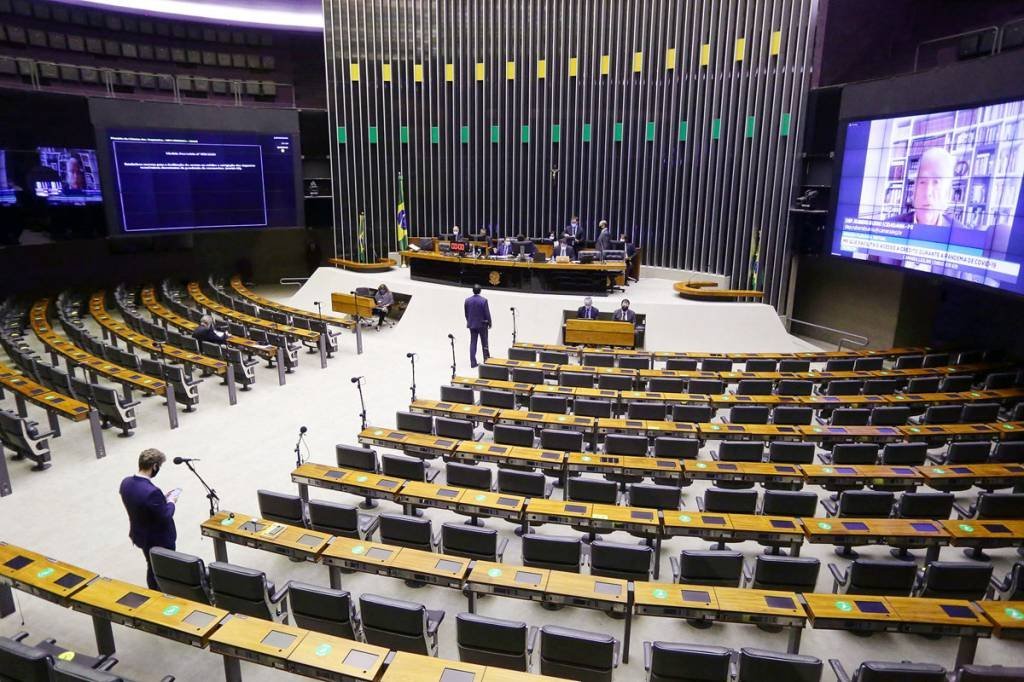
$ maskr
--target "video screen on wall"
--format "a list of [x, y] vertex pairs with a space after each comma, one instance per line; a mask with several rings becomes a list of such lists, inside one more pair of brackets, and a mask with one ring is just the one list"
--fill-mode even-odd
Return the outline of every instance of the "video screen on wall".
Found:
[[126, 234], [168, 231], [274, 227], [290, 227], [298, 224], [295, 176], [295, 135], [287, 133], [277, 134], [204, 131], [106, 129], [114, 187], [110, 197], [116, 204], [121, 231]]
[[38, 151], [39, 157], [39, 165], [32, 174], [32, 190], [35, 196], [52, 205], [83, 205], [87, 203], [102, 203], [102, 197], [96, 153], [94, 149], [51, 147], [39, 147]]
[[1024, 175], [1024, 101], [1011, 101], [988, 105], [894, 117], [847, 122], [832, 234], [832, 254], [946, 276], [1016, 293], [1024, 293], [1024, 198], [1021, 186]]

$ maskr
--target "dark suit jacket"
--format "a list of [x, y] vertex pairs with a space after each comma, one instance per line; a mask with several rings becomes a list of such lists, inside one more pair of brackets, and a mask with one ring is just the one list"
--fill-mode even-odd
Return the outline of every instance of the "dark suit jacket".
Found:
[[599, 313], [598, 309], [592, 305], [589, 309], [585, 306], [580, 306], [577, 311], [577, 319], [598, 319]]
[[475, 294], [466, 299], [464, 306], [467, 328], [472, 329], [485, 329], [491, 327], [491, 319], [488, 302], [483, 296]]
[[578, 224], [574, 227], [571, 223], [564, 228], [564, 233], [570, 241], [575, 241], [583, 239], [583, 230], [582, 225]]
[[614, 316], [614, 320], [619, 321], [624, 321], [632, 323], [635, 323], [635, 312], [631, 309], [623, 310], [621, 307], [615, 311]]
[[200, 325], [193, 331], [192, 336], [200, 342], [206, 342], [216, 344], [222, 344], [226, 343], [226, 335], [223, 335], [217, 332], [212, 328], [204, 325]]
[[597, 251], [602, 253], [610, 249], [611, 236], [608, 230], [604, 228], [598, 236], [596, 241], [595, 248]]
[[507, 244], [503, 242], [497, 246], [496, 251], [496, 255], [503, 256], [507, 256], [512, 255], [512, 244]]
[[148, 478], [143, 476], [133, 475], [123, 479], [120, 486], [120, 495], [129, 517], [130, 525], [129, 535], [134, 545], [146, 550], [155, 546], [173, 548], [176, 540], [176, 530], [173, 518], [175, 510], [175, 504], [166, 500], [162, 491]]
[[[565, 252], [569, 259], [572, 260], [575, 258], [575, 249], [571, 246], [567, 245], [565, 248]], [[562, 248], [560, 244], [556, 244], [553, 248], [553, 255], [557, 257], [562, 255]]]

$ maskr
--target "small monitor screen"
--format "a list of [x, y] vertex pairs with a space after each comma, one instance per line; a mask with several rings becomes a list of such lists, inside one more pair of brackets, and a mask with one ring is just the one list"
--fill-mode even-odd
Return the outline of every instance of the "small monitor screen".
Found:
[[914, 530], [920, 532], [935, 532], [937, 529], [935, 525], [930, 523], [920, 522], [918, 523], [912, 523], [911, 525]]
[[18, 555], [7, 561], [4, 565], [13, 570], [19, 570], [33, 561], [31, 558], [22, 555]]
[[732, 463], [724, 463], [720, 462], [718, 465], [718, 469], [726, 471], [734, 471], [738, 469], [737, 465]]
[[969, 607], [961, 605], [954, 605], [942, 604], [941, 609], [949, 616], [955, 618], [967, 618], [976, 619], [974, 612]]
[[846, 530], [857, 531], [864, 531], [868, 530], [868, 524], [861, 522], [843, 522], [843, 526]]
[[703, 522], [707, 524], [719, 525], [723, 525], [727, 522], [724, 517], [710, 516], [703, 516]]
[[837, 473], [844, 474], [855, 474], [857, 470], [852, 467], [836, 467], [835, 470]]
[[653, 512], [643, 511], [637, 511], [633, 510], [635, 511], [631, 511], [630, 515], [632, 519], [643, 520], [653, 520], [654, 516]]
[[342, 662], [343, 665], [363, 670], [367, 670], [374, 666], [379, 659], [379, 655], [354, 649], [345, 656]]
[[564, 508], [566, 512], [573, 513], [577, 513], [581, 514], [586, 512], [587, 508], [582, 505], [566, 504]]
[[870, 601], [855, 601], [856, 606], [861, 612], [866, 613], [883, 614], [888, 613], [888, 609], [882, 602]]
[[439, 682], [474, 682], [476, 679], [476, 674], [472, 672], [450, 668], [444, 668], [440, 677]]
[[306, 534], [304, 534], [298, 538], [297, 542], [302, 545], [311, 547], [319, 545], [323, 542], [323, 538], [317, 536]]
[[795, 604], [793, 599], [787, 597], [771, 596], [765, 596], [765, 603], [768, 607], [784, 609], [795, 609]]
[[269, 647], [283, 650], [289, 647], [296, 640], [296, 635], [272, 630], [261, 640], [260, 644]]
[[681, 593], [683, 601], [690, 602], [695, 602], [710, 603], [710, 593], [706, 591], [692, 590], [682, 590]]
[[377, 547], [369, 549], [366, 553], [366, 557], [370, 559], [379, 560], [385, 560], [391, 557], [393, 553], [392, 550], [389, 550]]
[[378, 480], [378, 486], [389, 489], [397, 487], [399, 483], [395, 481], [384, 479]]
[[436, 562], [435, 567], [437, 570], [455, 573], [463, 567], [459, 562], [448, 560], [443, 560], [443, 559]]
[[595, 581], [594, 586], [595, 592], [600, 594], [617, 595], [621, 594], [622, 586], [618, 584], [599, 581]]
[[254, 533], [258, 533], [267, 528], [268, 524], [264, 524], [254, 521], [249, 521], [242, 524], [239, 528], [242, 531]]
[[794, 522], [786, 520], [778, 519], [770, 519], [770, 524], [773, 528], [786, 529], [791, 529], [795, 527]]
[[523, 571], [517, 571], [514, 578], [515, 582], [525, 584], [535, 585], [540, 583], [542, 578], [540, 574]]
[[40, 170], [33, 177], [35, 196], [53, 205], [84, 205], [88, 203], [101, 203], [102, 199], [96, 153], [93, 149], [46, 147], [38, 147]]
[[497, 500], [497, 504], [501, 506], [514, 506], [517, 504], [517, 500], [513, 498], [499, 497]]
[[452, 498], [456, 497], [462, 493], [458, 490], [448, 489], [438, 489], [438, 495], [442, 497]]
[[183, 619], [183, 622], [191, 626], [199, 628], [205, 627], [215, 620], [216, 620], [216, 616], [196, 609]]
[[73, 573], [68, 573], [56, 580], [56, 584], [64, 588], [69, 589], [79, 584], [85, 580], [84, 576], [80, 576]]
[[1009, 533], [1010, 529], [1006, 525], [997, 523], [983, 523], [981, 526], [991, 533]]
[[148, 596], [132, 592], [129, 592], [116, 601], [116, 603], [131, 609], [136, 609], [150, 599]]

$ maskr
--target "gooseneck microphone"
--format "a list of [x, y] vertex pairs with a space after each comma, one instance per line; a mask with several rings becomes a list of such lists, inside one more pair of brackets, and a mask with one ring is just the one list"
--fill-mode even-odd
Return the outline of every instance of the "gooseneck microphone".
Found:
[[513, 328], [512, 336], [513, 346], [515, 345], [517, 338], [516, 312], [516, 307], [509, 307], [512, 314]]
[[[295, 446], [294, 451], [296, 458], [296, 467], [301, 466], [303, 462], [301, 455], [301, 444], [303, 443], [304, 437], [308, 430], [306, 426], [300, 426], [298, 439]], [[308, 445], [307, 447], [307, 453], [308, 451]]]
[[454, 381], [456, 374], [456, 363], [455, 344], [455, 340], [454, 334], [450, 333], [447, 335], [450, 342], [452, 358], [451, 373], [452, 371], [451, 377]]
[[350, 382], [356, 384], [359, 395], [361, 410], [360, 414], [361, 424], [361, 429], [366, 429], [366, 416], [367, 414], [364, 399], [361, 380], [365, 377], [361, 376], [357, 377], [352, 377]]
[[407, 352], [406, 357], [410, 359], [411, 365], [412, 379], [412, 383], [410, 387], [411, 393], [411, 398], [412, 402], [416, 402], [416, 386], [415, 363], [415, 358], [417, 354], [414, 352]]
[[361, 379], [365, 378], [363, 376], [359, 376], [357, 377], [353, 377], [349, 380], [353, 383], [358, 383]]
[[200, 459], [196, 458], [192, 458], [174, 457], [172, 461], [175, 465], [179, 465], [185, 463], [200, 461]]
[[207, 498], [209, 502], [209, 514], [211, 518], [216, 514], [219, 508], [219, 497], [214, 489], [208, 485], [201, 475], [197, 472], [192, 463], [200, 460], [196, 458], [192, 458], [174, 457], [172, 461], [176, 465], [185, 464], [188, 468], [196, 477], [207, 491]]

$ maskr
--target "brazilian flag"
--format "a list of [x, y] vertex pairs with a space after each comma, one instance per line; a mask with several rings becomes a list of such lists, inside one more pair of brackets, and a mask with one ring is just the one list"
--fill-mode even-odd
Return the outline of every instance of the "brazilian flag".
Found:
[[357, 256], [358, 262], [363, 263], [367, 262], [366, 235], [366, 216], [365, 211], [361, 211], [358, 218], [357, 227]]
[[404, 191], [404, 180], [401, 171], [398, 177], [398, 200], [397, 207], [396, 232], [399, 251], [408, 250], [409, 245], [408, 226], [408, 217], [405, 204]]

